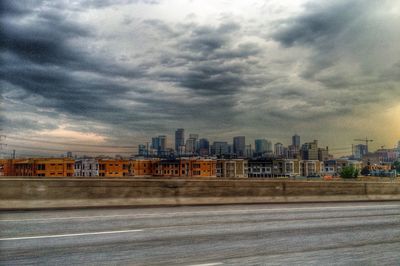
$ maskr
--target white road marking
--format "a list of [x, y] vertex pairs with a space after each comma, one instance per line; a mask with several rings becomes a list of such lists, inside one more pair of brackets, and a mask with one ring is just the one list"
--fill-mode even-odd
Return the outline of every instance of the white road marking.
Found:
[[212, 266], [221, 265], [224, 263], [217, 262], [216, 263], [212, 263], [198, 264], [188, 265], [191, 266]]
[[82, 216], [60, 217], [37, 218], [25, 219], [6, 219], [0, 220], [0, 222], [14, 222], [37, 221], [60, 220], [89, 219], [101, 219], [108, 218], [129, 217], [136, 218], [159, 217], [161, 218], [166, 217], [174, 217], [178, 215], [205, 215], [220, 214], [255, 213], [259, 213], [263, 212], [266, 213], [270, 212], [289, 211], [299, 211], [330, 210], [353, 209], [370, 209], [379, 208], [379, 210], [391, 208], [396, 207], [400, 207], [400, 205], [356, 205], [352, 206], [334, 206], [316, 207], [280, 208], [247, 209], [238, 209], [214, 211], [203, 211], [181, 212], [164, 213], [148, 214], [134, 214], [112, 215], [88, 216]]
[[112, 234], [127, 233], [136, 232], [140, 232], [144, 230], [136, 229], [134, 230], [129, 230], [111, 231], [95, 232], [81, 233], [69, 234], [49, 235], [36, 236], [20, 237], [4, 238], [0, 238], [0, 241], [22, 240], [35, 239], [55, 238], [83, 236], [94, 235]]

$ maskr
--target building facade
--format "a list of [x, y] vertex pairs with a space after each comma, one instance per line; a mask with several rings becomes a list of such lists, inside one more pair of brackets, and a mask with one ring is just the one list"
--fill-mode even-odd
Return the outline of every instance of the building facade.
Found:
[[129, 175], [132, 176], [143, 176], [143, 177], [147, 176], [152, 176], [153, 174], [153, 166], [154, 162], [159, 161], [158, 159], [135, 159], [137, 160], [132, 160], [130, 161], [129, 170]]
[[267, 159], [261, 158], [263, 159], [254, 159], [248, 160], [248, 177], [251, 178], [265, 178], [269, 177], [270, 178], [274, 176], [273, 173], [273, 160], [271, 159]]
[[218, 159], [216, 165], [216, 176], [220, 178], [247, 178], [248, 176], [248, 165], [247, 160], [243, 159]]
[[91, 159], [87, 158], [89, 159], [83, 159], [75, 160], [74, 167], [74, 176], [85, 177], [90, 177], [99, 176], [99, 165], [97, 160], [92, 158]]
[[114, 177], [122, 177], [129, 176], [129, 160], [117, 159], [100, 159], [98, 160], [99, 170], [99, 176]]
[[324, 163], [318, 160], [301, 160], [300, 163], [300, 175], [306, 177], [317, 177], [323, 175]]

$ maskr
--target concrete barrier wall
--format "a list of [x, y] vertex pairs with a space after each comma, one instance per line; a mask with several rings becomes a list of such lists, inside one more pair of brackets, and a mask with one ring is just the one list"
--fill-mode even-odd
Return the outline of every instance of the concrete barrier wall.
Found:
[[90, 179], [65, 179], [1, 178], [0, 183], [0, 209], [62, 208], [75, 207], [114, 206], [178, 205], [215, 204], [232, 204], [286, 202], [308, 202], [386, 200], [400, 200], [400, 182], [362, 182], [340, 181], [301, 181], [279, 180], [155, 180]]

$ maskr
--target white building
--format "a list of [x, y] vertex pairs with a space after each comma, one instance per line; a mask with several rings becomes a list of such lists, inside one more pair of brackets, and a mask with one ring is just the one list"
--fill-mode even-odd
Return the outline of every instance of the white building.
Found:
[[97, 160], [95, 159], [81, 159], [75, 161], [75, 167], [74, 176], [90, 177], [91, 176], [99, 176], [99, 165]]
[[228, 160], [220, 159], [222, 160], [217, 160], [216, 171], [216, 173], [217, 177], [228, 178], [247, 178], [248, 176], [248, 165], [247, 160], [241, 159], [234, 159]]

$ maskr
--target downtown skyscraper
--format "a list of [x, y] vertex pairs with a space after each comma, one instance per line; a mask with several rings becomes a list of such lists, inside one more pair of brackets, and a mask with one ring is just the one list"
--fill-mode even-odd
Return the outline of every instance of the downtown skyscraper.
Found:
[[182, 153], [185, 146], [185, 142], [184, 129], [182, 128], [180, 128], [175, 131], [175, 151], [179, 154], [181, 154]]

